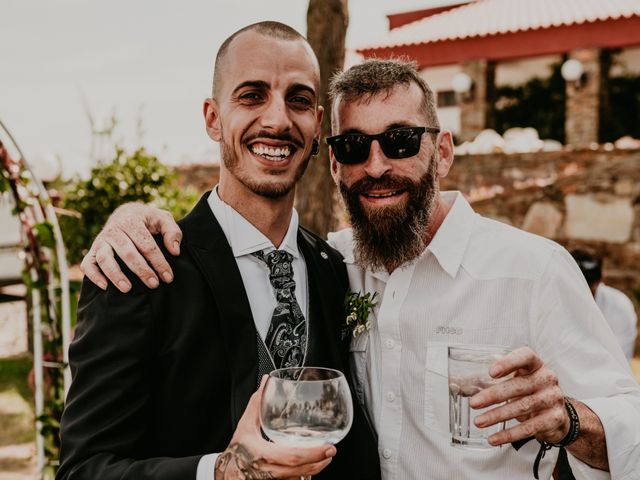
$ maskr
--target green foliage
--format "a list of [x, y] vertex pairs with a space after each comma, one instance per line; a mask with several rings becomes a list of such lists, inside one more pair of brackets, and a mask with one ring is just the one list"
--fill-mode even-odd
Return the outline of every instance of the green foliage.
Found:
[[377, 292], [363, 294], [360, 292], [348, 292], [345, 298], [346, 324], [352, 331], [353, 337], [371, 328], [371, 323], [369, 319], [369, 315], [373, 310], [377, 304]]
[[552, 65], [552, 73], [547, 79], [535, 78], [520, 86], [506, 86], [496, 89], [496, 109], [495, 113], [496, 131], [501, 134], [508, 129], [514, 127], [536, 127], [541, 139], [554, 139], [564, 143], [565, 102], [565, 82], [560, 73], [561, 63]]
[[32, 358], [27, 356], [19, 356], [21, 357], [0, 358], [0, 393], [13, 389], [18, 392], [28, 405], [33, 404], [33, 394], [28, 386], [27, 379], [28, 375], [33, 363]]
[[[32, 365], [32, 359], [28, 355], [19, 357], [5, 358], [0, 358], [0, 447], [17, 443], [33, 442], [35, 433], [33, 411], [33, 394], [28, 384], [28, 378]], [[10, 467], [5, 462], [4, 467]]]
[[8, 173], [3, 169], [1, 170], [0, 171], [0, 193], [3, 193], [9, 191], [10, 187], [10, 183], [8, 177]]
[[113, 161], [99, 164], [93, 168], [88, 180], [76, 179], [67, 184], [62, 207], [80, 214], [80, 218], [65, 216], [59, 218], [68, 253], [68, 257], [71, 263], [79, 262], [106, 221], [109, 215], [119, 206], [127, 202], [137, 201], [151, 204], [167, 209], [177, 216], [182, 216], [191, 208], [196, 198], [195, 190], [178, 188], [175, 183], [175, 177], [169, 168], [161, 163], [156, 157], [148, 153], [141, 147], [131, 155], [126, 155], [123, 150], [118, 151]]
[[41, 247], [50, 248], [55, 248], [55, 239], [53, 231], [53, 225], [48, 222], [43, 222], [34, 225], [33, 227], [37, 240]]

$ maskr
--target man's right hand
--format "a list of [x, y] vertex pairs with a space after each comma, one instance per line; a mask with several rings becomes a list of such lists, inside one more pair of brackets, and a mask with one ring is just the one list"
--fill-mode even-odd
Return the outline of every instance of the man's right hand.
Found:
[[127, 203], [116, 209], [109, 218], [106, 224], [96, 238], [81, 264], [82, 271], [93, 283], [103, 289], [107, 289], [107, 279], [113, 283], [122, 293], [128, 292], [131, 288], [131, 284], [120, 268], [115, 259], [116, 253], [131, 270], [136, 275], [150, 288], [156, 288], [159, 284], [158, 274], [167, 284], [173, 280], [173, 273], [163, 254], [153, 238], [153, 234], [161, 234], [166, 248], [173, 255], [179, 255], [182, 233], [170, 212], [140, 203]]
[[260, 387], [252, 396], [242, 417], [239, 422], [229, 445], [225, 451], [218, 456], [215, 468], [215, 480], [232, 480], [279, 479], [307, 477], [317, 474], [329, 464], [336, 453], [336, 447], [327, 444], [313, 447], [301, 447], [271, 443], [263, 438], [260, 429], [260, 403], [266, 379], [266, 374], [262, 381]]

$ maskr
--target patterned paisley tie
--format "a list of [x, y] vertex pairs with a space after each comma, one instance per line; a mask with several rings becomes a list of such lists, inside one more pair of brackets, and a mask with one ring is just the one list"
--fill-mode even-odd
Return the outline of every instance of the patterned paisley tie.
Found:
[[252, 254], [263, 261], [268, 267], [270, 281], [274, 289], [277, 303], [273, 313], [271, 323], [264, 342], [272, 356], [276, 368], [282, 368], [302, 366], [307, 340], [306, 321], [295, 296], [295, 282], [293, 278], [292, 260], [293, 256], [288, 252], [281, 250], [275, 250], [266, 254], [262, 251]]

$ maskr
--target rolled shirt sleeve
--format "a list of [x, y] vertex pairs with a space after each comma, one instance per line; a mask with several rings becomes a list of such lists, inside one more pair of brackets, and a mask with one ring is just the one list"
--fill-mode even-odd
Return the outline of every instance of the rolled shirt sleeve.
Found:
[[559, 378], [560, 386], [566, 395], [581, 401], [594, 411], [601, 421], [605, 430], [610, 474], [590, 467], [569, 454], [571, 464], [577, 478], [592, 479], [610, 478], [623, 479], [637, 478], [640, 461], [640, 388], [615, 337], [594, 301], [585, 281], [571, 257], [564, 249], [558, 248], [553, 254], [535, 287], [532, 303], [531, 337], [535, 343], [532, 347]]

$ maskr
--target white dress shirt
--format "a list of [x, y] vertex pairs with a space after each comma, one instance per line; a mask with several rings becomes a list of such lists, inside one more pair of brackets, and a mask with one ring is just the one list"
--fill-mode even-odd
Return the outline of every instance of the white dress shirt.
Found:
[[632, 301], [621, 291], [607, 285], [600, 283], [596, 289], [595, 300], [617, 339], [627, 359], [630, 360], [633, 356], [637, 334], [637, 315]]
[[[484, 344], [531, 347], [559, 377], [560, 385], [566, 395], [582, 400], [598, 415], [604, 425], [612, 477], [619, 479], [640, 479], [640, 390], [611, 331], [605, 323], [581, 274], [571, 256], [556, 243], [477, 215], [460, 193], [449, 192], [442, 194], [454, 204], [434, 238], [419, 258], [391, 273], [364, 271], [355, 264], [351, 231], [346, 230], [330, 235], [330, 243], [345, 256], [352, 291], [378, 292], [380, 300], [373, 313], [371, 330], [354, 338], [350, 349], [357, 395], [368, 409], [378, 434], [382, 476], [384, 480], [531, 479], [533, 462], [540, 445], [533, 440], [516, 452], [510, 445], [483, 451], [464, 450], [450, 446], [447, 368], [447, 346], [451, 344]], [[611, 478], [609, 474], [593, 469], [569, 455], [575, 478]], [[557, 449], [551, 449], [540, 464], [540, 479], [550, 479], [557, 457]]]
[[[254, 226], [218, 196], [217, 186], [208, 197], [209, 206], [219, 223], [232, 250], [242, 278], [254, 321], [260, 336], [264, 340], [269, 328], [273, 312], [277, 304], [274, 291], [269, 279], [269, 271], [266, 264], [251, 254], [262, 250], [266, 253], [276, 249], [272, 242]], [[287, 233], [278, 249], [287, 251], [293, 255], [292, 265], [296, 284], [295, 295], [302, 311], [308, 320], [308, 293], [306, 264], [303, 257], [299, 252], [297, 243], [298, 223], [298, 215], [294, 208]], [[214, 479], [215, 462], [219, 453], [213, 453], [202, 457], [198, 465], [196, 480], [209, 480]]]

